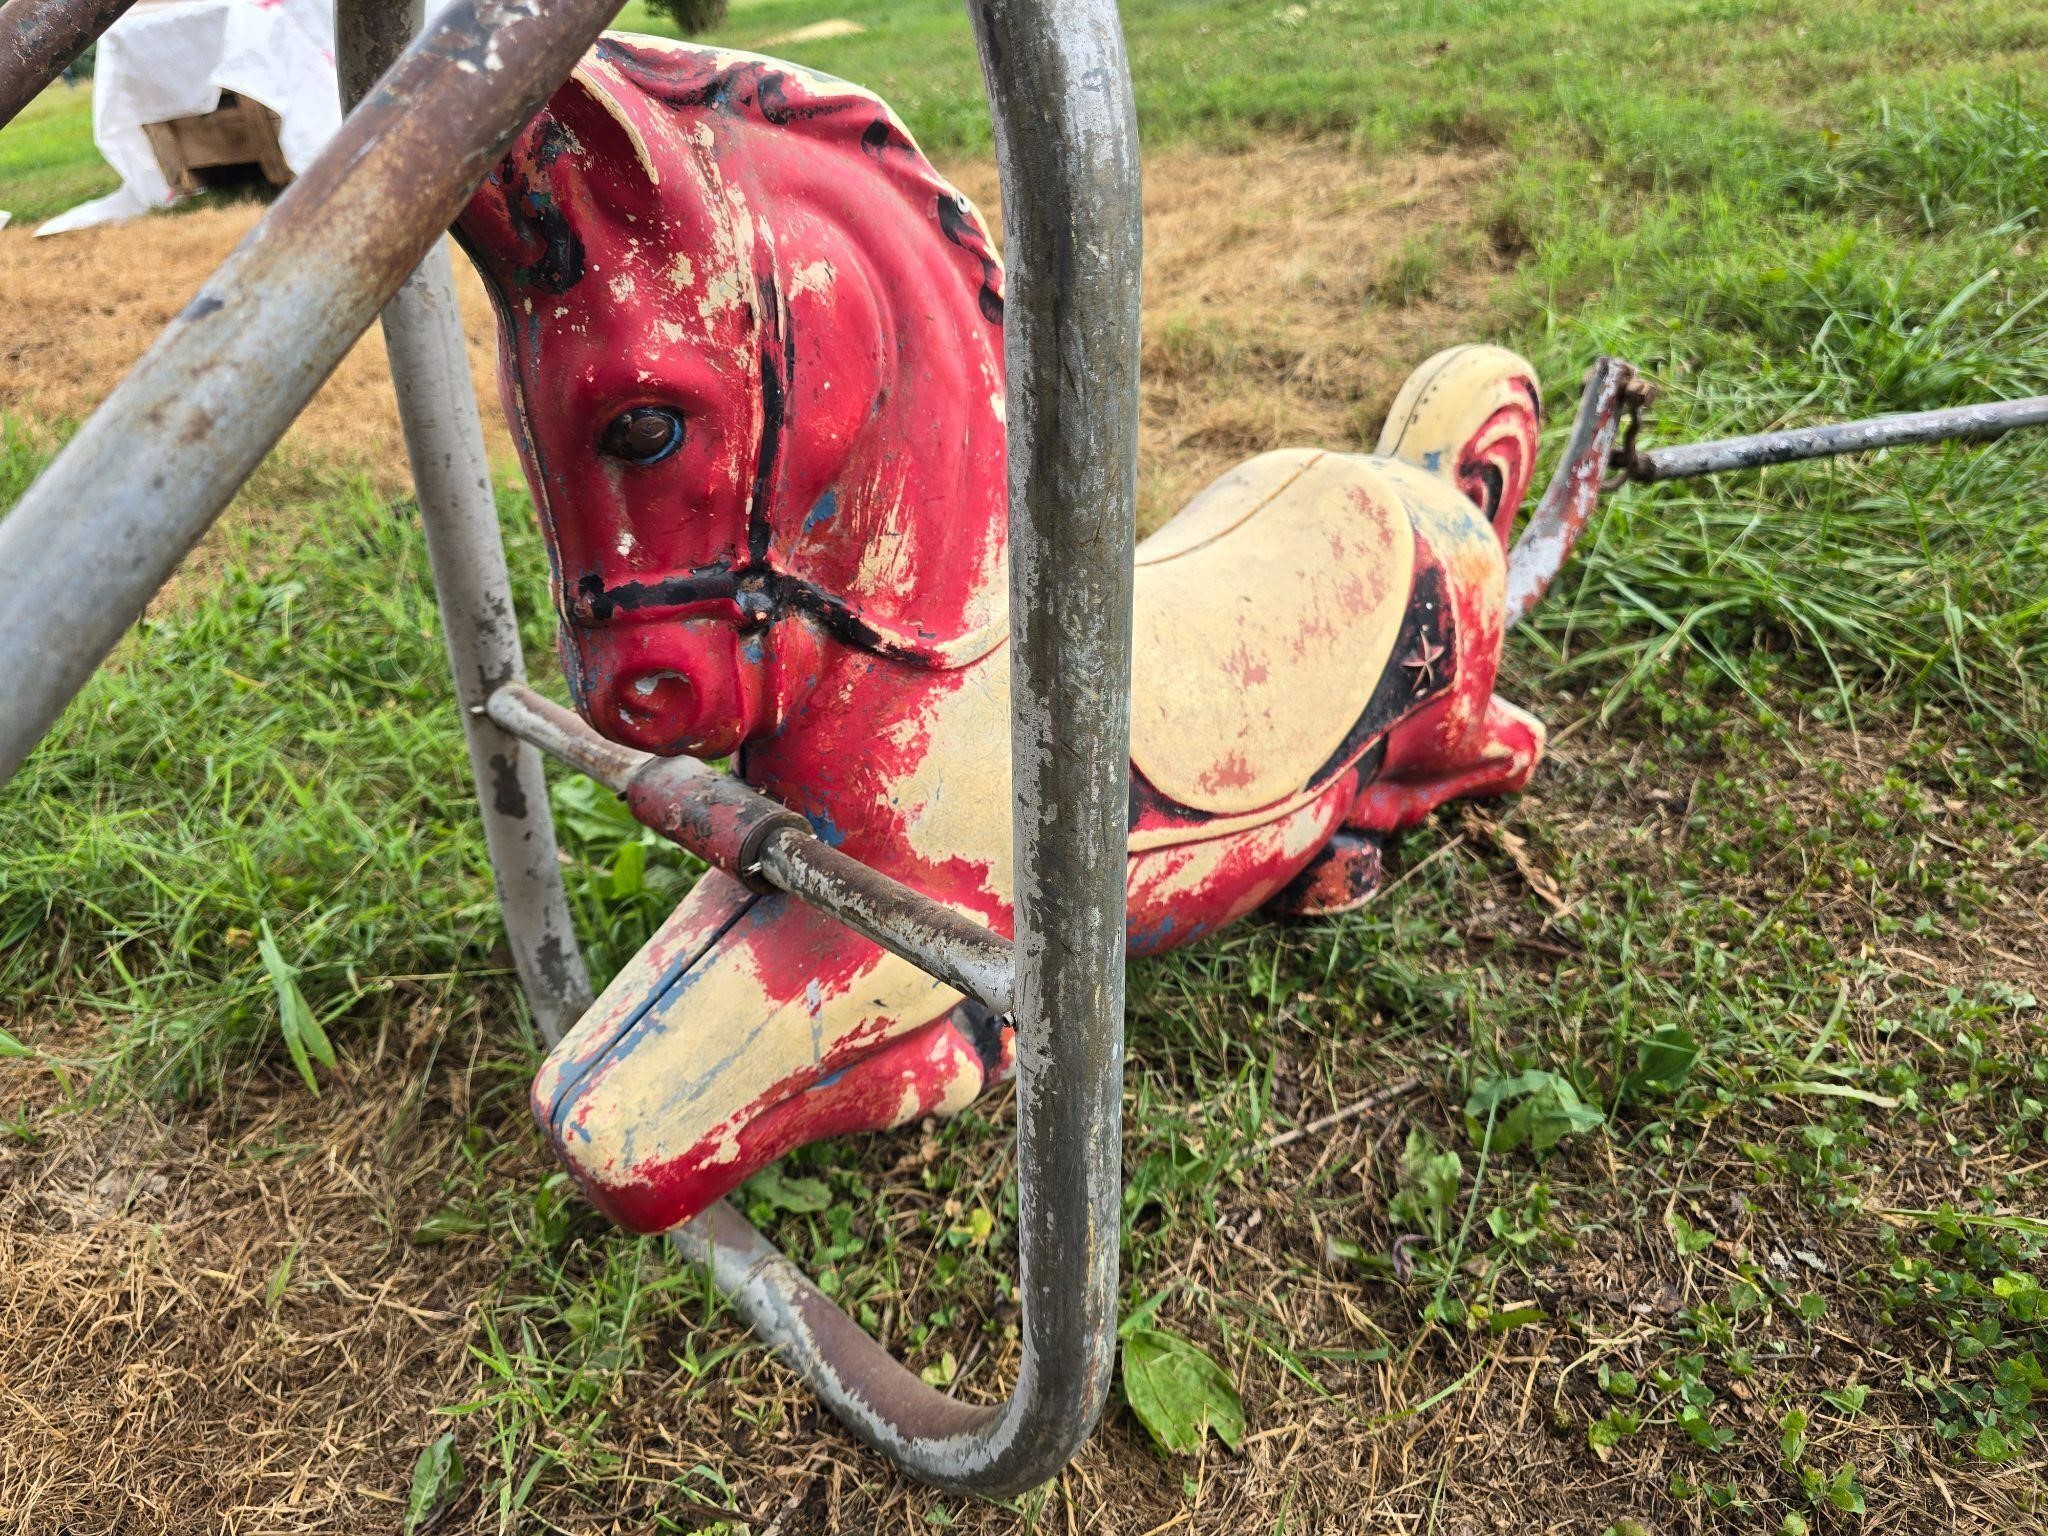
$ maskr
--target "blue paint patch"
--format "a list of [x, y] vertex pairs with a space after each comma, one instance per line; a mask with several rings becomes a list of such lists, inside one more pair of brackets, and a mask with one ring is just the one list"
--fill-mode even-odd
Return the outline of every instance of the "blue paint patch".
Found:
[[844, 846], [845, 834], [825, 811], [806, 812], [806, 819], [811, 823], [814, 833], [823, 841], [834, 848]]
[[807, 533], [835, 518], [839, 510], [836, 488], [828, 488], [809, 511], [803, 523], [802, 532]]
[[1127, 934], [1127, 946], [1132, 953], [1143, 956], [1157, 953], [1170, 946], [1177, 925], [1174, 916], [1168, 915], [1152, 928], [1131, 928]]
[[804, 1091], [809, 1092], [815, 1092], [830, 1088], [846, 1075], [847, 1068], [843, 1068], [817, 1080]]
[[1426, 453], [1423, 458], [1423, 467], [1433, 473], [1440, 473], [1443, 455], [1441, 450], [1433, 450]]

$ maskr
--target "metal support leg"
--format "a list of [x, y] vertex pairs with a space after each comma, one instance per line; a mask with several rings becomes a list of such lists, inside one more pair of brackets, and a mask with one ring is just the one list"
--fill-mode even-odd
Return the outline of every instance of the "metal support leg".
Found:
[[135, 0], [11, 0], [0, 8], [0, 128], [6, 125], [131, 7]]
[[[540, 753], [490, 720], [484, 706], [497, 687], [525, 679], [517, 621], [446, 240], [436, 245], [382, 311], [382, 324], [492, 868], [513, 959], [537, 1027], [551, 1048], [589, 1005], [593, 995], [567, 905]], [[411, 40], [424, 12], [416, 0], [341, 0], [337, 8], [337, 49], [343, 111], [350, 110]]]
[[1624, 362], [1603, 355], [1586, 376], [1575, 424], [1548, 487], [1508, 555], [1504, 628], [1512, 630], [1527, 616], [1562, 569], [1598, 500], [1623, 409], [1636, 382], [1635, 370]]
[[1109, 1391], [1115, 1333], [1121, 1200], [1120, 1126], [1140, 247], [1137, 141], [1128, 70], [1114, 0], [984, 0], [972, 9], [995, 123], [1006, 226], [1013, 715], [1017, 856], [1018, 1187], [1022, 1362], [1015, 1393], [1001, 1406], [971, 1406], [934, 1392], [897, 1363], [726, 1204], [675, 1231], [677, 1247], [711, 1266], [715, 1282], [856, 1435], [922, 1481], [990, 1497], [1024, 1491], [1058, 1472], [1091, 1431]]

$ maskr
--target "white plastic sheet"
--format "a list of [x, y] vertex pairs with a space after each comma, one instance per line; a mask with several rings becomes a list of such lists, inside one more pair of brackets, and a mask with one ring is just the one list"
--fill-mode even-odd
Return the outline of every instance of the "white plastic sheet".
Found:
[[305, 170], [339, 126], [331, 0], [145, 0], [107, 31], [98, 45], [93, 83], [94, 142], [123, 180], [119, 190], [66, 211], [41, 225], [35, 233], [48, 235], [131, 217], [171, 202], [174, 195], [151, 150], [143, 125], [210, 112], [226, 90], [259, 102], [280, 116], [280, 151], [294, 173]]

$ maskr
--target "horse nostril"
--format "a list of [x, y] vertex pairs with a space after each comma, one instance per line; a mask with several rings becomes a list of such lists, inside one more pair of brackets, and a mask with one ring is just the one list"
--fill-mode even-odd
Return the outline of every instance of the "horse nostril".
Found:
[[681, 673], [665, 669], [646, 673], [634, 679], [627, 687], [621, 703], [629, 712], [650, 714], [674, 706], [678, 693], [687, 694], [690, 681]]

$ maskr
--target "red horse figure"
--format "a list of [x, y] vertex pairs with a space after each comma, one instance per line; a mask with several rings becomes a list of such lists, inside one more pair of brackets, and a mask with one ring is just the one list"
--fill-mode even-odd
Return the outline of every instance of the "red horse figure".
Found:
[[[602, 734], [648, 752], [730, 758], [743, 780], [802, 813], [827, 842], [1004, 934], [1012, 922], [1002, 267], [980, 213], [935, 173], [894, 113], [868, 91], [761, 57], [618, 36], [603, 40], [512, 147], [458, 226], [499, 309], [502, 390], [553, 558], [563, 660], [579, 711]], [[1223, 475], [1137, 550], [1128, 938], [1140, 955], [1194, 940], [1262, 906], [1324, 914], [1362, 903], [1379, 882], [1381, 840], [1455, 797], [1506, 794], [1526, 784], [1544, 745], [1540, 723], [1492, 694], [1503, 639], [1505, 539], [1534, 472], [1540, 399], [1531, 367], [1496, 347], [1461, 347], [1429, 360], [1398, 395], [1375, 456], [1305, 449], [1264, 454]], [[544, 1065], [533, 1089], [536, 1114], [593, 1200], [629, 1228], [666, 1230], [800, 1143], [959, 1110], [1011, 1064], [1005, 1023], [834, 920], [711, 871]]]

